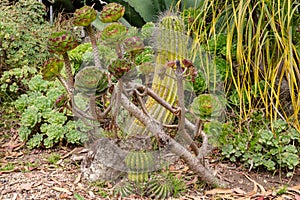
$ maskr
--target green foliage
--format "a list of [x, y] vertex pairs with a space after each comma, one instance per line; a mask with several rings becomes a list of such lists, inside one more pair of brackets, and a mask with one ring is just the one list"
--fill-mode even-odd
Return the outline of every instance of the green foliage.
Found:
[[299, 146], [300, 142], [299, 133], [296, 129], [292, 127], [282, 120], [276, 120], [270, 126], [274, 127], [273, 131], [267, 128], [262, 128], [261, 124], [250, 125], [251, 134], [245, 130], [244, 132], [237, 132], [233, 125], [223, 125], [223, 130], [221, 138], [221, 143], [224, 144], [222, 148], [222, 155], [234, 162], [239, 161], [237, 160], [244, 162], [246, 166], [253, 168], [258, 168], [263, 167], [270, 171], [274, 171], [277, 169], [283, 169], [291, 171], [299, 164], [299, 154], [300, 150]]
[[62, 112], [64, 108], [54, 107], [56, 99], [62, 95], [63, 89], [58, 82], [50, 82], [43, 80], [41, 75], [37, 75], [28, 82], [29, 91], [25, 94], [22, 94], [14, 103], [16, 110], [21, 113], [21, 126], [19, 130], [19, 135], [21, 140], [26, 141], [29, 148], [43, 147], [50, 148], [65, 141], [71, 144], [82, 144], [86, 140], [86, 136], [78, 129], [80, 126], [80, 122], [76, 122], [68, 119], [72, 118], [70, 114]]
[[51, 164], [56, 164], [61, 158], [60, 154], [56, 153], [52, 153], [48, 156], [47, 157], [47, 161]]
[[37, 72], [36, 68], [40, 67], [43, 62], [50, 56], [46, 46], [46, 38], [51, 28], [51, 26], [43, 19], [46, 13], [43, 5], [37, 1], [33, 0], [19, 0], [16, 4], [8, 6], [0, 5], [0, 52], [0, 85], [1, 89], [0, 92], [0, 102], [11, 101], [16, 99], [17, 95], [24, 92], [25, 87], [24, 82]]

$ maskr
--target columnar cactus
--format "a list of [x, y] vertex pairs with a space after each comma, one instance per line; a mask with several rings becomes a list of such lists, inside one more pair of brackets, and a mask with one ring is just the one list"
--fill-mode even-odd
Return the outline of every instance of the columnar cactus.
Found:
[[97, 16], [97, 12], [92, 7], [88, 6], [84, 6], [76, 10], [74, 14], [74, 22], [73, 22], [75, 26], [88, 26], [95, 20]]
[[43, 67], [41, 71], [44, 80], [53, 81], [60, 73], [64, 65], [64, 61], [58, 58], [51, 58], [44, 62]]
[[125, 11], [125, 7], [119, 4], [115, 3], [108, 3], [110, 4], [105, 5], [100, 13], [100, 20], [105, 23], [115, 22], [117, 21], [122, 17], [123, 17]]
[[128, 175], [128, 179], [132, 181], [138, 182], [142, 182], [143, 181], [148, 180], [148, 172], [152, 170], [154, 166], [154, 160], [153, 156], [151, 152], [143, 152], [140, 151], [136, 152], [131, 152], [126, 156], [125, 161], [126, 164], [129, 169]]

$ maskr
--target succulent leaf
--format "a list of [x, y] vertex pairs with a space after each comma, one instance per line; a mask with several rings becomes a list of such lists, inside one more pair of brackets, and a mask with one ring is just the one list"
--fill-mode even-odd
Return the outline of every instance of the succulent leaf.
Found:
[[[108, 70], [116, 79], [120, 79], [122, 77], [128, 72], [133, 69], [134, 69], [134, 64], [128, 60], [124, 59], [118, 59], [116, 60], [115, 60], [109, 65]], [[130, 76], [129, 73], [128, 75]]]
[[123, 24], [115, 22], [116, 23], [112, 23], [104, 28], [101, 34], [101, 38], [105, 44], [110, 45], [114, 45], [119, 44], [125, 39], [127, 31], [127, 29]]
[[222, 103], [221, 102], [218, 97], [212, 94], [202, 94], [195, 98], [192, 104], [191, 105], [191, 110], [196, 116], [200, 117], [200, 119], [206, 120], [221, 116], [222, 112], [224, 108]]
[[95, 9], [91, 7], [86, 5], [86, 6], [81, 7], [80, 9], [76, 9], [75, 13], [74, 14], [74, 25], [77, 26], [87, 26], [91, 24], [96, 18], [97, 17], [97, 13]]
[[172, 185], [170, 180], [169, 179], [165, 179], [157, 178], [159, 179], [155, 179], [149, 182], [148, 181], [147, 190], [146, 192], [150, 198], [159, 199], [165, 199], [169, 197], [173, 194], [174, 190], [173, 185]]
[[55, 32], [50, 35], [48, 39], [48, 48], [50, 52], [54, 53], [63, 54], [70, 50], [71, 50], [78, 46], [78, 42], [71, 32], [69, 31], [62, 31], [58, 32]]
[[60, 59], [56, 58], [51, 58], [44, 62], [42, 70], [41, 70], [43, 77], [44, 80], [53, 81], [60, 73], [64, 65], [64, 61]]
[[125, 11], [125, 7], [117, 3], [110, 3], [105, 5], [100, 13], [100, 20], [105, 23], [115, 22], [119, 20], [122, 16], [123, 17]]
[[138, 53], [143, 50], [144, 46], [143, 42], [139, 37], [135, 36], [129, 38], [126, 38], [124, 41], [124, 50], [131, 53], [131, 54], [135, 54], [134, 55]]
[[98, 68], [94, 66], [90, 66], [84, 68], [77, 73], [75, 77], [75, 89], [84, 94], [88, 96], [102, 93], [107, 89], [108, 85], [108, 79], [106, 74]]

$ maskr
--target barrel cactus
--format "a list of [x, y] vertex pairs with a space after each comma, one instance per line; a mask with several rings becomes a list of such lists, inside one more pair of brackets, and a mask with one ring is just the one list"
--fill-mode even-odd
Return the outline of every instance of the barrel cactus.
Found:
[[53, 81], [60, 73], [64, 65], [64, 61], [58, 58], [51, 58], [44, 62], [43, 67], [41, 71], [44, 80]]
[[75, 26], [88, 26], [96, 19], [97, 15], [96, 9], [95, 11], [94, 8], [91, 7], [86, 5], [86, 6], [81, 7], [80, 9], [76, 9], [75, 13], [74, 14], [74, 22], [73, 22]]
[[154, 166], [155, 163], [154, 158], [151, 152], [145, 152], [138, 151], [134, 152], [130, 152], [127, 156], [126, 155], [125, 162], [129, 170], [128, 175], [128, 179], [135, 182], [140, 182], [147, 181], [148, 179], [148, 172], [152, 170], [153, 170]]
[[108, 79], [106, 74], [98, 68], [94, 66], [89, 66], [84, 68], [77, 73], [75, 77], [75, 89], [83, 94], [87, 96], [104, 93], [103, 92], [108, 88]]
[[115, 22], [117, 21], [122, 17], [123, 17], [125, 11], [125, 7], [117, 3], [110, 3], [105, 5], [100, 13], [100, 20], [105, 23]]
[[203, 120], [208, 120], [219, 117], [222, 113], [224, 108], [223, 104], [221, 102], [218, 97], [212, 94], [202, 94], [197, 97], [196, 97], [191, 105], [191, 112], [195, 114], [198, 117]]
[[131, 182], [127, 182], [123, 181], [121, 182], [120, 182], [116, 185], [115, 185], [114, 189], [114, 193], [120, 195], [121, 197], [125, 197], [129, 196], [133, 194], [135, 194], [135, 189]]
[[50, 52], [54, 53], [63, 54], [70, 50], [74, 49], [77, 45], [78, 47], [78, 42], [72, 33], [68, 31], [62, 30], [64, 31], [55, 32], [50, 35], [48, 39], [48, 48]]
[[101, 34], [101, 38], [104, 43], [108, 45], [114, 45], [119, 44], [125, 39], [127, 31], [127, 29], [123, 24], [115, 22], [116, 23], [111, 23], [111, 24], [104, 28]]
[[150, 198], [159, 199], [165, 199], [169, 197], [173, 194], [174, 190], [172, 183], [169, 179], [165, 179], [159, 178], [148, 182], [146, 192], [148, 197], [149, 196]]

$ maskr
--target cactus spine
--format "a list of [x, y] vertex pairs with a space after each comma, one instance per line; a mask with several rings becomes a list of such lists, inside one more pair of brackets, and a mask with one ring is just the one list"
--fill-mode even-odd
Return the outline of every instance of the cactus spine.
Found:
[[[166, 65], [169, 61], [180, 60], [187, 57], [187, 52], [186, 48], [188, 44], [188, 37], [184, 33], [184, 25], [182, 20], [176, 15], [171, 13], [166, 13], [159, 21], [157, 34], [155, 39], [157, 51], [157, 55], [154, 76], [152, 84], [152, 90], [156, 93], [171, 105], [175, 105], [177, 100], [177, 86], [175, 78], [174, 80], [175, 75], [173, 71], [170, 67], [166, 67]], [[169, 123], [173, 120], [173, 116], [170, 111], [169, 111], [159, 104], [153, 99], [149, 98], [146, 103], [146, 107], [148, 110], [149, 114], [162, 123]], [[140, 124], [137, 120], [133, 120], [135, 121], [129, 126], [128, 132], [133, 134], [140, 135], [144, 135], [149, 133], [144, 126]]]

